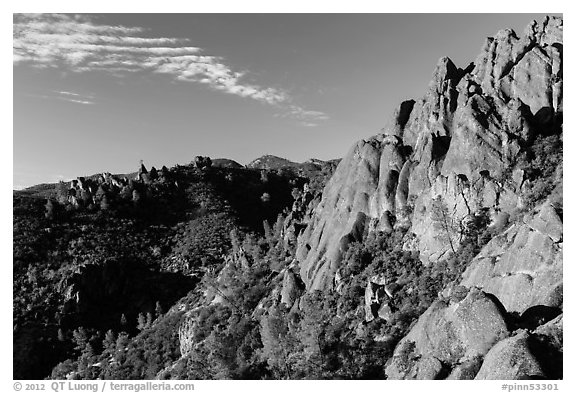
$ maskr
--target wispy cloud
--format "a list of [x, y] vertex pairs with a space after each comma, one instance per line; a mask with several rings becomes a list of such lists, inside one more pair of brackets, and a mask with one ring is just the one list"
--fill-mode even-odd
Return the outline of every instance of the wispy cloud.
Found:
[[74, 92], [66, 91], [52, 91], [56, 94], [56, 98], [62, 100], [69, 102], [85, 105], [90, 105], [95, 104], [95, 96], [90, 94], [82, 94]]
[[[163, 37], [146, 37], [147, 30], [141, 27], [115, 26], [95, 23], [92, 17], [83, 15], [25, 14], [16, 14], [14, 18], [13, 45], [13, 61], [15, 65], [26, 63], [39, 68], [64, 67], [76, 72], [104, 71], [116, 76], [132, 72], [144, 71], [169, 75], [180, 81], [203, 84], [214, 90], [250, 99], [279, 108], [284, 116], [299, 120], [301, 125], [312, 126], [329, 118], [324, 112], [308, 110], [294, 103], [293, 97], [284, 89], [277, 87], [265, 87], [251, 81], [250, 72], [235, 70], [220, 56], [205, 55], [203, 49], [189, 44], [190, 40], [185, 38]], [[93, 103], [90, 99], [80, 98], [71, 95], [61, 94], [62, 99], [83, 104]]]
[[276, 115], [278, 117], [289, 117], [297, 119], [302, 126], [309, 127], [314, 127], [318, 126], [319, 122], [324, 121], [329, 119], [329, 116], [323, 112], [318, 111], [306, 110], [296, 105], [289, 105], [284, 113]]
[[78, 104], [87, 105], [91, 105], [96, 103], [95, 96], [66, 91], [57, 91], [53, 90], [46, 94], [39, 94], [29, 93], [23, 94], [30, 97], [45, 99], [55, 99]]

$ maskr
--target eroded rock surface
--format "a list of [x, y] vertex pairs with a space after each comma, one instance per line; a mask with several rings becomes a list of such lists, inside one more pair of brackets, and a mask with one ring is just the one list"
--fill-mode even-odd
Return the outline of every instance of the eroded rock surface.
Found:
[[[387, 365], [386, 374], [389, 379], [436, 379], [445, 373], [444, 378], [456, 367], [463, 369], [462, 365], [486, 354], [493, 345], [509, 334], [505, 318], [499, 305], [482, 291], [472, 290], [461, 302], [449, 303], [443, 300], [437, 300], [430, 307], [418, 320], [416, 324], [397, 346], [394, 355]], [[439, 362], [443, 367], [437, 367]], [[461, 375], [466, 370], [460, 370]]]
[[[523, 171], [515, 166], [523, 145], [530, 142], [541, 129], [562, 120], [562, 74], [563, 19], [546, 17], [541, 23], [533, 22], [521, 36], [510, 30], [505, 30], [488, 39], [475, 63], [461, 69], [448, 58], [440, 59], [425, 96], [418, 100], [403, 102], [379, 135], [356, 143], [342, 161], [324, 190], [322, 198], [307, 227], [298, 237], [297, 257], [301, 268], [300, 274], [309, 290], [330, 288], [350, 241], [361, 240], [369, 230], [389, 231], [398, 225], [409, 229], [414, 236], [407, 249], [419, 251], [422, 262], [428, 264], [444, 259], [458, 247], [464, 236], [467, 219], [483, 209], [488, 209], [493, 215], [504, 214], [510, 215], [525, 204], [520, 195], [525, 184]], [[439, 197], [451, 220], [440, 232], [435, 221], [435, 202]], [[558, 225], [550, 222], [557, 229], [552, 235], [555, 242], [559, 240]], [[536, 230], [545, 230], [541, 222], [533, 221]], [[516, 280], [527, 281], [519, 275]]]
[[563, 253], [562, 222], [558, 214], [550, 202], [546, 202], [535, 211], [533, 215], [526, 216], [523, 221], [513, 225], [505, 232], [491, 240], [482, 250], [463, 274], [462, 284], [469, 287], [479, 287], [484, 291], [492, 294], [500, 300], [508, 312], [514, 312], [521, 314], [529, 308], [537, 305], [561, 308], [563, 303], [562, 289], [563, 285], [562, 268]]
[[508, 380], [515, 379], [543, 379], [545, 375], [536, 358], [530, 351], [529, 342], [530, 337], [527, 331], [521, 331], [521, 332], [496, 344], [485, 357], [483, 364], [475, 378], [479, 380], [486, 379]]

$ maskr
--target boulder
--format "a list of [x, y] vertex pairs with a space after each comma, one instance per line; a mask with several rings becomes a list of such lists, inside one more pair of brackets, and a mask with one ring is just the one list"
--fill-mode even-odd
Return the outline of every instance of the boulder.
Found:
[[486, 355], [483, 363], [475, 378], [477, 380], [506, 380], [529, 379], [541, 379], [545, 378], [544, 372], [540, 366], [538, 360], [530, 351], [529, 336], [527, 331], [522, 330], [512, 337], [503, 340], [497, 343]]
[[432, 379], [429, 373], [421, 374], [423, 369], [430, 370], [427, 365], [428, 359], [422, 365], [423, 359], [433, 357], [442, 363], [443, 367], [440, 371], [447, 376], [451, 370], [475, 358], [484, 356], [493, 345], [509, 334], [501, 307], [493, 298], [478, 290], [471, 290], [462, 301], [454, 303], [448, 303], [442, 300], [435, 301], [424, 313], [406, 336], [400, 341], [395, 350], [393, 356], [386, 365], [386, 374], [389, 379], [417, 379], [426, 377]]
[[466, 360], [455, 366], [452, 370], [446, 380], [473, 380], [477, 374], [482, 364], [482, 357], [478, 356]]
[[281, 295], [281, 303], [285, 304], [287, 308], [291, 308], [302, 293], [304, 289], [300, 279], [296, 275], [291, 269], [287, 269], [284, 273], [282, 284]]
[[389, 303], [384, 301], [378, 310], [378, 317], [382, 319], [387, 322], [391, 322], [393, 319], [393, 312], [391, 307]]
[[378, 317], [388, 321], [392, 319], [393, 311], [388, 301], [392, 296], [390, 288], [386, 284], [385, 274], [381, 273], [380, 274], [374, 275], [368, 280], [365, 291], [364, 307], [365, 313], [365, 321], [370, 322]]
[[505, 380], [528, 379], [562, 379], [563, 375], [563, 314], [531, 331], [524, 329], [519, 329], [514, 335], [499, 342], [488, 352], [475, 379]]

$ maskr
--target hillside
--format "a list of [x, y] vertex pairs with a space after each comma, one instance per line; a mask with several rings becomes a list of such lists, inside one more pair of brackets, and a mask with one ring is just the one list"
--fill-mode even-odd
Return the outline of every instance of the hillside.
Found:
[[563, 379], [563, 20], [557, 17], [531, 23], [521, 35], [506, 29], [487, 39], [475, 62], [461, 69], [446, 57], [440, 59], [424, 97], [402, 102], [378, 135], [355, 143], [342, 160], [294, 162], [267, 154], [244, 167], [230, 160], [198, 157], [189, 165], [147, 169], [143, 164], [133, 176], [96, 175], [53, 187], [44, 185], [14, 193], [14, 378], [100, 379]]

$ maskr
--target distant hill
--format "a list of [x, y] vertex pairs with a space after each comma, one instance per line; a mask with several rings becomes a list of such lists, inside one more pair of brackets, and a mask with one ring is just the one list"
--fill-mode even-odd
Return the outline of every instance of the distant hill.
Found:
[[299, 164], [287, 159], [272, 155], [264, 155], [264, 156], [257, 158], [246, 165], [248, 168], [257, 169], [277, 170], [282, 168], [289, 167], [295, 167]]
[[341, 159], [336, 159], [325, 161], [317, 159], [310, 159], [301, 163], [294, 162], [287, 159], [272, 155], [265, 155], [252, 161], [246, 165], [247, 168], [258, 169], [275, 170], [291, 168], [297, 170], [301, 170], [305, 172], [322, 170], [324, 167], [331, 166], [337, 166]]
[[[56, 198], [56, 187], [58, 183], [41, 183], [43, 184], [34, 185], [24, 189], [20, 190], [14, 190], [12, 194], [19, 196], [25, 196], [35, 198], [43, 198], [41, 199]], [[113, 176], [117, 178], [124, 178], [133, 179], [137, 176], [137, 172], [131, 172], [133, 173], [121, 174], [114, 174]], [[88, 175], [90, 176], [84, 176], [84, 179], [95, 180], [102, 174], [98, 173], [99, 174]], [[63, 181], [68, 187], [71, 183], [71, 181]]]
[[212, 159], [212, 165], [213, 167], [224, 168], [235, 168], [237, 169], [244, 168], [244, 166], [233, 160], [224, 158], [218, 158], [216, 159]]

